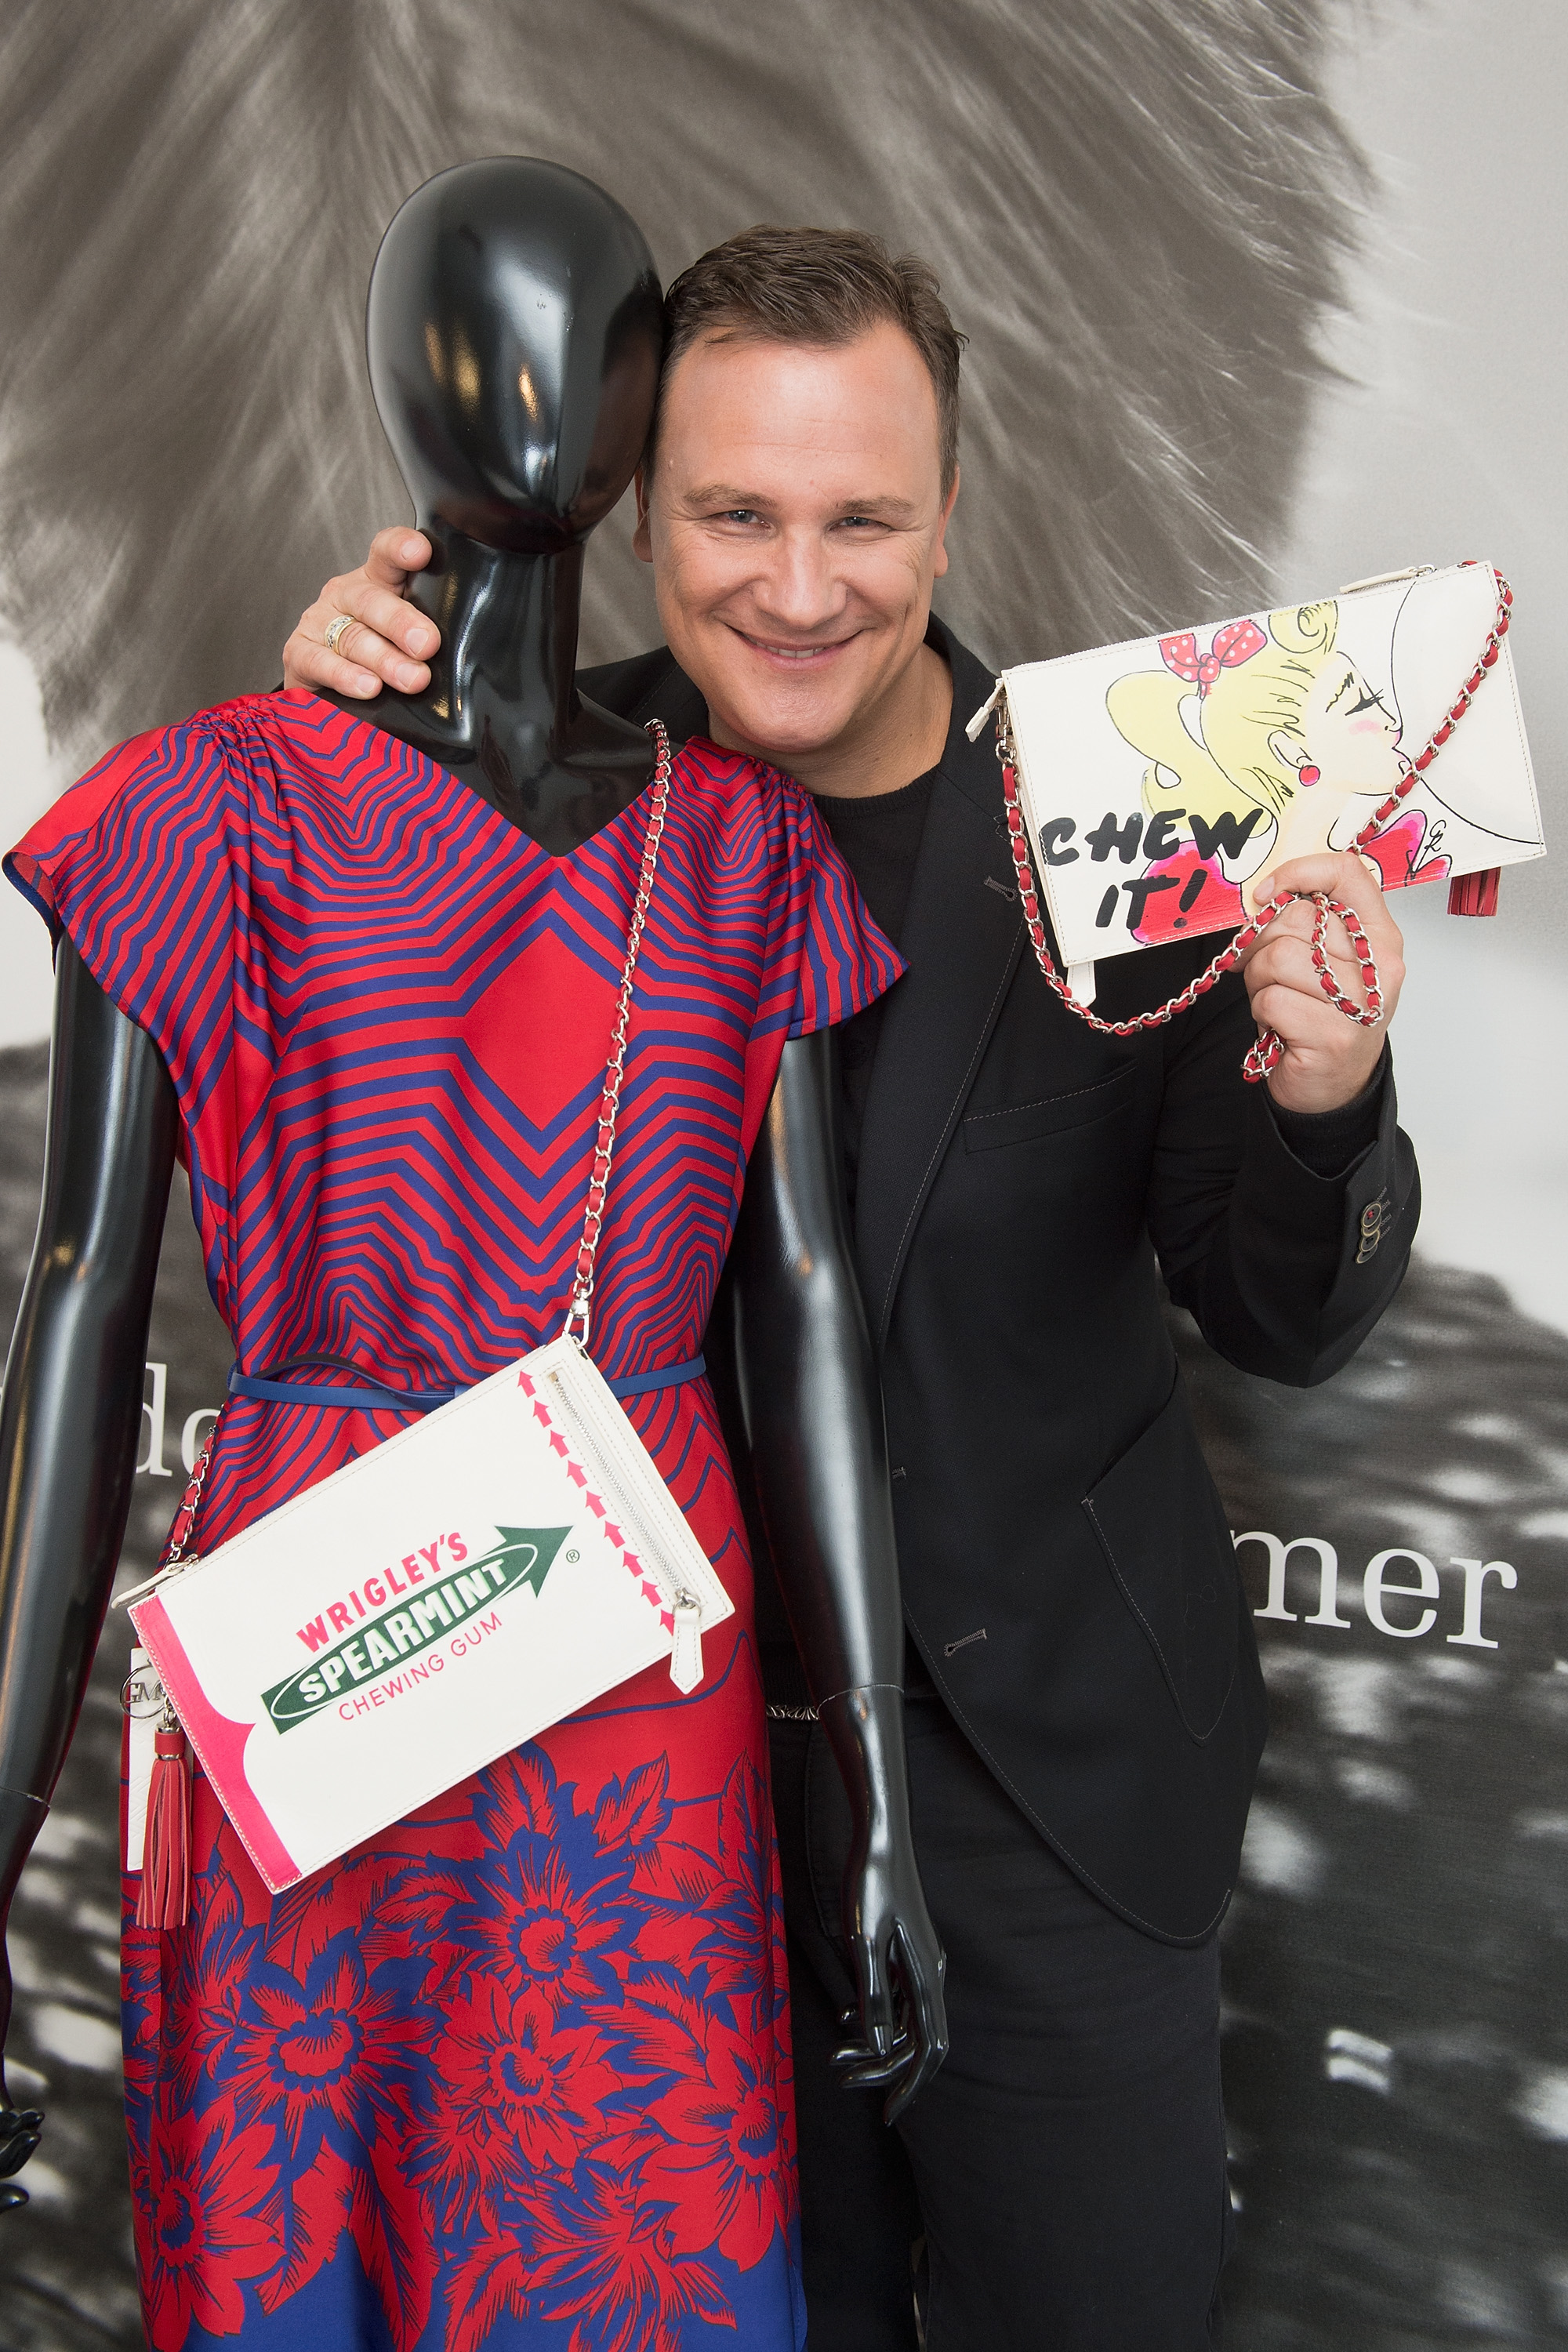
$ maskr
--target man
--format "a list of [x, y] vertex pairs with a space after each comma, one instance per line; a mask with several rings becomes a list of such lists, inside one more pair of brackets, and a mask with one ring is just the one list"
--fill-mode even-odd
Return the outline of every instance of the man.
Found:
[[[1330, 1006], [1310, 967], [1305, 908], [1279, 919], [1233, 976], [1170, 1025], [1124, 1040], [1094, 1034], [1047, 990], [1023, 930], [992, 740], [963, 734], [993, 678], [929, 610], [955, 495], [959, 339], [928, 270], [856, 234], [755, 229], [707, 254], [670, 289], [661, 406], [638, 490], [637, 551], [651, 563], [668, 647], [582, 677], [601, 704], [772, 760], [807, 784], [909, 975], [845, 1034], [842, 1080], [846, 1176], [865, 1301], [882, 1366], [906, 1606], [910, 1772], [922, 1880], [949, 1957], [950, 2061], [890, 2135], [868, 2097], [838, 2094], [827, 2067], [852, 1991], [832, 1934], [846, 1824], [781, 1621], [764, 1637], [792, 1967], [808, 2302], [814, 2352], [906, 2352], [917, 2343], [914, 2284], [931, 2351], [1192, 2352], [1218, 2341], [1217, 2281], [1229, 2235], [1218, 2066], [1216, 1928], [1231, 1891], [1265, 1717], [1255, 1645], [1221, 1509], [1199, 1455], [1162, 1317], [1156, 1270], [1233, 1363], [1294, 1385], [1323, 1380], [1349, 1358], [1398, 1286], [1417, 1212], [1415, 1161], [1397, 1129], [1385, 1043]], [[365, 571], [330, 583], [289, 643], [288, 678], [359, 695], [422, 685], [435, 632], [395, 593], [426, 542], [381, 533]], [[1323, 856], [1280, 869], [1283, 887], [1331, 890], [1361, 914], [1393, 1009], [1402, 975], [1399, 933], [1357, 858]], [[1163, 1001], [1208, 959], [1212, 940], [1105, 964], [1096, 1011], [1115, 1017]], [[1277, 1030], [1287, 1050], [1265, 1089], [1246, 1087], [1238, 1067], [1257, 1022]]]

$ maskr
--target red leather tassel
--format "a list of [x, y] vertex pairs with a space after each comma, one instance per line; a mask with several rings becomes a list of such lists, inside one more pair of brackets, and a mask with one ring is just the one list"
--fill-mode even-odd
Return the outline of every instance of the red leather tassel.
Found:
[[1498, 908], [1500, 869], [1489, 869], [1457, 877], [1451, 881], [1448, 900], [1448, 912], [1452, 915], [1480, 917], [1495, 915]]
[[135, 1922], [139, 1928], [166, 1929], [184, 1926], [188, 1916], [190, 1876], [190, 1770], [188, 1748], [183, 1731], [176, 1727], [173, 1732], [158, 1731], [148, 1796], [141, 1885]]

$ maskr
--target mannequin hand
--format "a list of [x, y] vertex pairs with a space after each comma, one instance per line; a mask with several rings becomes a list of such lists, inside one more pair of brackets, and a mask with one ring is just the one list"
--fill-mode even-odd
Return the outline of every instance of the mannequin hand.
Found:
[[940, 2068], [949, 2049], [943, 1989], [946, 1960], [925, 1903], [913, 1849], [903, 1763], [901, 1692], [883, 1685], [838, 1695], [824, 1704], [820, 1715], [842, 1762], [844, 1732], [850, 1733], [856, 1756], [875, 1759], [862, 1789], [848, 1788], [856, 1826], [844, 1881], [844, 1925], [858, 1990], [858, 2035], [834, 2054], [846, 2087], [887, 2086], [885, 2121], [893, 2124]]
[[[1273, 1029], [1284, 1043], [1285, 1054], [1267, 1080], [1270, 1094], [1282, 1109], [1309, 1113], [1331, 1111], [1352, 1100], [1366, 1087], [1379, 1061], [1405, 976], [1402, 934], [1389, 913], [1379, 883], [1353, 852], [1319, 854], [1287, 861], [1268, 877], [1268, 891], [1321, 892], [1351, 907], [1360, 919], [1377, 967], [1384, 1000], [1383, 1020], [1366, 1029], [1342, 1016], [1323, 992], [1311, 962], [1310, 946], [1315, 909], [1302, 898], [1272, 921], [1242, 959], [1251, 1008], [1260, 1026]], [[1330, 918], [1326, 950], [1345, 992], [1353, 1002], [1362, 1002], [1357, 963], [1347, 934], [1337, 918]]]
[[18, 2111], [7, 2105], [0, 2108], [0, 2212], [25, 2205], [28, 2200], [27, 2190], [9, 2177], [17, 2172], [38, 2147], [44, 2118], [41, 2111], [35, 2109]]
[[[374, 538], [365, 564], [355, 572], [328, 580], [315, 603], [306, 609], [284, 647], [284, 684], [289, 688], [325, 688], [347, 698], [374, 698], [384, 682], [403, 692], [421, 693], [431, 680], [427, 659], [441, 643], [437, 625], [405, 599], [402, 593], [410, 575], [427, 566], [433, 551], [421, 532], [403, 527], [383, 530]], [[323, 642], [325, 631], [341, 614], [352, 614], [359, 625], [342, 633], [335, 654]]]
[[[884, 2120], [891, 2126], [940, 2068], [949, 2050], [944, 2000], [945, 1959], [913, 1868], [901, 1868], [897, 1841], [886, 1841], [881, 1853], [869, 1852], [861, 1864], [852, 1859], [844, 1894], [845, 1924], [859, 1988], [859, 2010], [847, 2012], [844, 2022], [850, 2038], [833, 2056], [845, 2087], [887, 2086]], [[907, 1838], [903, 1854], [913, 1864]]]
[[[11, 2104], [5, 2079], [4, 2060], [0, 2054], [0, 2212], [26, 2204], [28, 2192], [11, 2179], [38, 2147], [44, 2117], [38, 2109], [16, 2110]], [[0, 1938], [0, 2042], [10, 2021], [11, 1990], [9, 1965]]]

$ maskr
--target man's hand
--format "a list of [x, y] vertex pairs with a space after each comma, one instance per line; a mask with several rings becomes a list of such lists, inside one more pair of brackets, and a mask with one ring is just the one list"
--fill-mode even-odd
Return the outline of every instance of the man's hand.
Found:
[[[375, 534], [364, 566], [327, 581], [315, 603], [305, 610], [284, 648], [284, 680], [286, 687], [325, 688], [349, 698], [374, 698], [384, 682], [403, 692], [420, 693], [429, 683], [428, 659], [440, 645], [439, 631], [401, 594], [410, 575], [427, 565], [433, 550], [423, 533], [405, 528], [389, 528]], [[335, 653], [323, 642], [327, 627], [344, 613], [353, 616], [356, 625], [342, 632]]]
[[[1310, 942], [1316, 911], [1308, 899], [1300, 899], [1272, 921], [1242, 959], [1251, 1007], [1260, 1028], [1274, 1029], [1286, 1047], [1266, 1084], [1280, 1108], [1312, 1114], [1337, 1109], [1364, 1089], [1377, 1066], [1405, 976], [1402, 935], [1388, 912], [1381, 887], [1359, 856], [1346, 852], [1320, 854], [1286, 862], [1268, 879], [1273, 891], [1322, 893], [1350, 907], [1360, 919], [1374, 959], [1384, 1001], [1383, 1019], [1375, 1027], [1364, 1028], [1345, 1018], [1324, 992], [1311, 961]], [[1359, 965], [1342, 923], [1331, 917], [1325, 949], [1345, 994], [1354, 1002], [1363, 1001]]]

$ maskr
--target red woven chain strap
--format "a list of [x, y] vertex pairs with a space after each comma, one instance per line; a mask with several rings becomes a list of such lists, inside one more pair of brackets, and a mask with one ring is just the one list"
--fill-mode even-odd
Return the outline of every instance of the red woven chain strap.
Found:
[[[1297, 897], [1310, 897], [1315, 911], [1310, 947], [1312, 962], [1324, 992], [1345, 1018], [1372, 1028], [1384, 1017], [1384, 999], [1375, 961], [1355, 910], [1324, 893], [1281, 893], [1264, 904], [1204, 971], [1162, 1007], [1117, 1022], [1103, 1021], [1074, 998], [1052, 962], [1040, 912], [1015, 772], [1015, 755], [1005, 698], [997, 711], [997, 755], [1002, 763], [1010, 845], [1026, 925], [1039, 968], [1050, 989], [1071, 1012], [1101, 1034], [1126, 1036], [1162, 1025], [1187, 1009], [1238, 963], [1254, 940]], [[1496, 660], [1510, 623], [1513, 596], [1508, 582], [1499, 575], [1496, 617], [1475, 667], [1453, 703], [1397, 786], [1358, 834], [1352, 847], [1361, 851], [1394, 813], [1447, 741]], [[1344, 992], [1326, 950], [1330, 917], [1337, 916], [1350, 938], [1358, 964], [1364, 1000], [1360, 1004]], [[1275, 1031], [1263, 1029], [1243, 1060], [1243, 1077], [1257, 1084], [1275, 1067], [1286, 1049]]]

